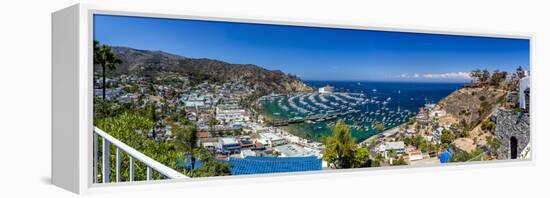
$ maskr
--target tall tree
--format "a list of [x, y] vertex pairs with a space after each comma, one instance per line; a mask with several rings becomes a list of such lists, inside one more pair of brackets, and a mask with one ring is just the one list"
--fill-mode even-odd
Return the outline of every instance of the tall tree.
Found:
[[106, 70], [108, 69], [112, 69], [110, 70], [116, 69], [116, 65], [121, 64], [122, 62], [120, 58], [115, 54], [112, 52], [112, 48], [110, 46], [106, 45], [100, 45], [98, 41], [94, 41], [94, 53], [93, 51], [94, 59], [94, 64], [97, 64], [101, 66], [102, 70], [102, 82], [103, 86], [102, 91], [102, 97], [105, 101], [106, 93]]
[[506, 80], [507, 72], [505, 71], [495, 70], [492, 75], [492, 76], [490, 80], [490, 84], [494, 86], [496, 86], [501, 85], [499, 84], [505, 80]]
[[481, 71], [478, 69], [474, 70], [470, 72], [470, 77], [471, 77], [476, 81], [478, 81], [480, 79], [481, 75]]
[[324, 160], [333, 165], [337, 168], [353, 168], [356, 160], [355, 156], [355, 152], [357, 148], [354, 137], [352, 137], [350, 128], [340, 119], [336, 124], [333, 130], [333, 136], [324, 138], [326, 148], [323, 155]]
[[146, 106], [146, 108], [150, 114], [152, 120], [154, 124], [152, 130], [152, 136], [155, 141], [157, 136], [156, 132], [156, 128], [158, 123], [158, 119], [156, 113], [156, 102], [153, 101], [153, 102], [148, 103]]
[[[156, 127], [158, 123], [158, 115], [157, 117], [156, 112], [157, 102], [154, 100], [149, 100], [147, 107], [151, 115], [151, 117], [154, 123], [154, 126], [152, 130], [152, 136], [155, 140], [157, 135], [156, 132]], [[154, 84], [153, 77], [149, 76], [150, 80], [150, 85], [149, 83], [148, 89], [149, 95], [150, 95], [154, 96], [156, 93], [154, 86]]]
[[487, 83], [488, 79], [489, 81], [490, 76], [490, 72], [486, 69], [484, 69], [481, 73], [479, 80], [483, 83]]
[[200, 151], [200, 147], [197, 143], [198, 138], [196, 134], [196, 131], [194, 127], [184, 127], [184, 128], [176, 126], [173, 130], [175, 133], [175, 140], [176, 144], [181, 151], [182, 149], [184, 159], [190, 159], [190, 168], [189, 173], [192, 178], [194, 176], [194, 172], [196, 160], [201, 153]]

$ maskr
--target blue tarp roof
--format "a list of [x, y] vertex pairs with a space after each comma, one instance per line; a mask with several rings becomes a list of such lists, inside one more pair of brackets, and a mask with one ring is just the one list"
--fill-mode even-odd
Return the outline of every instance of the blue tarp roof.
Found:
[[249, 156], [243, 159], [239, 158], [230, 158], [227, 162], [232, 165], [231, 170], [231, 175], [254, 174], [275, 173], [288, 172], [303, 171], [307, 171], [322, 170], [322, 160], [314, 156], [304, 157], [267, 157], [253, 156]]
[[452, 156], [451, 152], [447, 151], [443, 151], [445, 152], [442, 152], [439, 156], [440, 163], [446, 163], [450, 161], [452, 157]]
[[[227, 163], [231, 164], [231, 175], [255, 174], [274, 173], [290, 172], [303, 171], [307, 171], [322, 170], [322, 160], [314, 156], [302, 157], [270, 157], [252, 156], [248, 156], [244, 158], [231, 158], [226, 161], [221, 161], [219, 162]], [[177, 167], [185, 167], [190, 170], [191, 166], [191, 162], [190, 157], [187, 157], [187, 161], [182, 158], [177, 158]], [[198, 168], [202, 166], [201, 161], [197, 159], [195, 162], [195, 168]]]

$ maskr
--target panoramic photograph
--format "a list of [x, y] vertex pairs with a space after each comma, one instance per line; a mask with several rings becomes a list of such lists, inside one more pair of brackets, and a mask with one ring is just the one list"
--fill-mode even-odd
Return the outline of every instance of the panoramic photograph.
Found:
[[106, 183], [208, 177], [333, 171], [341, 169], [372, 169], [388, 167], [421, 167], [460, 164], [531, 159], [530, 118], [530, 40], [526, 39], [331, 28], [177, 19], [103, 15], [93, 16], [93, 99], [93, 183]]

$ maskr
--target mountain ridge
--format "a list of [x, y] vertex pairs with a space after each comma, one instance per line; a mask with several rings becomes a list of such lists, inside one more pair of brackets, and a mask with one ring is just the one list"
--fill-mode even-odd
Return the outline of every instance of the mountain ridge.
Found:
[[214, 59], [204, 58], [192, 58], [160, 51], [154, 51], [137, 49], [126, 47], [115, 46], [111, 48], [115, 54], [119, 56], [123, 63], [117, 66], [115, 70], [109, 71], [110, 75], [132, 74], [147, 75], [162, 75], [169, 72], [176, 73], [200, 80], [208, 79], [222, 82], [233, 81], [238, 81], [255, 88], [263, 94], [267, 94], [272, 92], [279, 93], [306, 92], [314, 91], [313, 89], [305, 84], [297, 76], [285, 73], [279, 70], [269, 70], [260, 66], [252, 64], [234, 64]]

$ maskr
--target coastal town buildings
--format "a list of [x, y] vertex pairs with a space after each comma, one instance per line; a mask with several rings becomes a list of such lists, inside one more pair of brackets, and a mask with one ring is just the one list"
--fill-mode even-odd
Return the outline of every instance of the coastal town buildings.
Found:
[[419, 111], [417, 115], [416, 114], [416, 119], [417, 123], [424, 125], [427, 125], [431, 123], [431, 118], [429, 112], [425, 110], [426, 109], [422, 107], [418, 109], [420, 110]]
[[221, 150], [222, 153], [227, 154], [236, 154], [240, 153], [241, 149], [241, 146], [237, 138], [233, 137], [226, 137], [224, 138], [220, 138], [219, 141], [219, 146]]
[[[177, 117], [181, 116], [196, 126], [197, 132], [198, 144], [205, 148], [219, 160], [243, 167], [244, 172], [234, 172], [234, 174], [247, 174], [258, 173], [252, 169], [260, 169], [257, 164], [263, 164], [280, 168], [280, 172], [289, 171], [281, 163], [293, 163], [303, 168], [291, 170], [319, 170], [323, 167], [330, 167], [322, 159], [325, 146], [308, 138], [299, 137], [289, 132], [287, 128], [278, 126], [269, 121], [270, 117], [265, 117], [242, 101], [255, 89], [235, 81], [226, 82], [221, 85], [217, 84], [201, 83], [191, 89], [186, 78], [175, 84], [150, 85], [148, 79], [131, 76], [109, 78], [110, 86], [106, 91], [106, 98], [124, 104], [140, 103], [141, 109], [153, 104], [157, 116], [155, 121], [154, 130], [156, 140], [168, 140], [174, 135], [172, 131], [175, 125], [182, 126]], [[392, 161], [403, 160], [408, 164], [427, 164], [438, 163], [437, 158], [442, 141], [443, 130], [451, 128], [452, 120], [446, 119], [453, 115], [439, 105], [428, 103], [420, 106], [417, 113], [401, 109], [402, 104], [395, 109], [389, 109], [388, 104], [397, 98], [386, 97], [380, 98], [372, 97], [368, 98], [362, 93], [344, 93], [334, 92], [334, 87], [328, 85], [318, 89], [318, 92], [285, 95], [273, 94], [259, 98], [262, 100], [279, 101], [281, 105], [309, 115], [295, 115], [286, 120], [286, 125], [299, 123], [316, 124], [328, 121], [327, 127], [337, 119], [346, 120], [352, 130], [374, 129], [374, 125], [366, 126], [355, 123], [349, 118], [351, 114], [363, 114], [362, 121], [372, 122], [377, 118], [386, 126], [374, 136], [379, 136], [369, 143], [361, 142], [359, 146], [368, 147], [373, 156], [381, 155], [385, 161], [380, 166], [392, 165]], [[495, 118], [497, 138], [504, 144], [499, 154], [502, 158], [519, 158], [529, 145], [528, 136], [523, 132], [528, 131], [525, 119], [517, 114], [511, 114], [508, 110]], [[519, 80], [519, 88], [517, 92], [518, 107], [528, 110], [529, 100], [529, 76]], [[407, 138], [427, 141], [423, 144], [434, 144], [435, 149], [412, 145], [403, 140]], [[517, 131], [511, 131], [506, 127], [515, 120], [520, 121], [522, 128]], [[364, 113], [354, 108], [364, 105], [368, 107], [372, 108]], [[94, 93], [102, 95], [102, 89], [96, 88]], [[126, 83], [135, 83], [139, 85], [131, 88]], [[323, 108], [322, 113], [313, 114]], [[147, 133], [152, 136], [153, 129]], [[281, 98], [285, 98], [284, 103]]]

